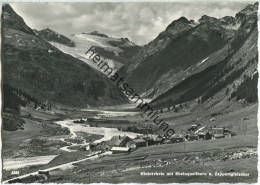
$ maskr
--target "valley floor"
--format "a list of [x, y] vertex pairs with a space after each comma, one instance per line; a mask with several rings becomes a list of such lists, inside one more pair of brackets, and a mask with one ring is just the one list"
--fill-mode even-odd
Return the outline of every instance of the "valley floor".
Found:
[[[22, 178], [15, 182], [38, 182], [45, 183], [49, 182], [62, 183], [95, 183], [99, 182], [116, 183], [146, 183], [150, 182], [159, 183], [168, 183], [179, 182], [183, 183], [192, 182], [211, 182], [215, 183], [224, 182], [239, 182], [252, 183], [257, 181], [257, 138], [258, 134], [257, 123], [257, 104], [237, 107], [228, 111], [208, 112], [187, 110], [177, 113], [167, 112], [162, 114], [165, 120], [179, 132], [186, 130], [193, 123], [201, 122], [204, 125], [214, 126], [215, 125], [228, 127], [237, 134], [233, 137], [214, 140], [202, 140], [171, 144], [165, 144], [142, 147], [130, 153], [125, 154], [112, 154], [108, 152], [102, 154], [97, 152], [92, 153], [79, 149], [87, 143], [97, 141], [105, 137], [108, 130], [113, 130], [124, 127], [129, 122], [124, 122], [124, 120], [137, 124], [142, 124], [150, 122], [138, 112], [121, 109], [106, 111], [101, 109], [93, 111], [79, 110], [63, 110], [58, 113], [51, 113], [26, 109], [22, 110], [22, 117], [25, 121], [24, 130], [12, 131], [3, 131], [3, 180], [6, 184], [9, 180], [27, 174], [26, 178]], [[103, 124], [96, 127], [86, 127], [76, 130], [72, 134], [73, 129], [57, 124], [59, 121], [91, 116], [100, 116], [101, 113], [108, 120], [119, 120], [123, 121], [109, 125]], [[23, 159], [28, 165], [16, 168], [7, 165]], [[48, 178], [37, 177], [38, 171], [48, 169], [49, 173]], [[41, 164], [37, 162], [37, 156], [40, 162], [45, 155], [46, 162]], [[82, 136], [82, 140], [73, 137], [74, 134]], [[215, 121], [209, 121], [214, 113]], [[19, 171], [19, 174], [13, 174], [13, 171]], [[35, 164], [30, 163], [30, 159], [36, 162]], [[54, 159], [49, 159], [53, 155]], [[28, 118], [28, 112], [31, 114]], [[236, 176], [241, 174], [245, 176]]]

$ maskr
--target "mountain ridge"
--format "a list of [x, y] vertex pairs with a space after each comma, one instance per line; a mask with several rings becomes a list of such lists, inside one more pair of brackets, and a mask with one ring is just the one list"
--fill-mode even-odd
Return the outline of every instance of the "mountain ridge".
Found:
[[[2, 45], [3, 49], [3, 57], [2, 61], [3, 69], [3, 83], [19, 89], [27, 94], [32, 96], [42, 101], [49, 101], [69, 106], [82, 107], [119, 104], [128, 102], [127, 100], [114, 84], [102, 74], [94, 70], [79, 60], [69, 55], [62, 52], [41, 38], [36, 35], [15, 12], [10, 5], [6, 4], [3, 7], [2, 15], [3, 35]], [[20, 22], [15, 25], [11, 24], [14, 22]]]
[[65, 36], [54, 31], [49, 28], [46, 28], [41, 30], [37, 31], [39, 30], [34, 30], [35, 34], [41, 38], [47, 41], [51, 42], [55, 42], [66, 45], [67, 46], [71, 47], [75, 47], [75, 43]]
[[[199, 21], [196, 25], [193, 21], [190, 21], [186, 18], [180, 18], [181, 22], [188, 24], [192, 23], [194, 25], [187, 30], [181, 31], [177, 37], [171, 41], [168, 42], [164, 48], [157, 53], [147, 57], [141, 58], [137, 63], [133, 62], [132, 66], [125, 66], [129, 68], [121, 71], [123, 73], [127, 73], [127, 79], [132, 86], [145, 98], [150, 98], [155, 99], [169, 90], [187, 78], [201, 69], [204, 70], [218, 61], [216, 57], [218, 57], [223, 60], [228, 52], [229, 48], [236, 49], [241, 42], [243, 42], [245, 36], [252, 30], [257, 19], [257, 12], [258, 4], [256, 3], [247, 6], [239, 12], [237, 13], [235, 17], [227, 16], [218, 19], [203, 15]], [[198, 49], [203, 42], [210, 44], [203, 48]], [[195, 47], [191, 47], [193, 42], [198, 45]], [[173, 24], [179, 20], [178, 18], [169, 25]], [[182, 66], [177, 68], [178, 61]], [[193, 53], [192, 57], [188, 58], [187, 55], [191, 55]], [[183, 65], [187, 62], [188, 66]], [[212, 47], [212, 45], [216, 46], [220, 47]], [[178, 40], [183, 41], [178, 43]], [[182, 58], [187, 58], [186, 61]], [[142, 73], [142, 78], [139, 77]], [[142, 81], [138, 80], [136, 79], [142, 79]], [[229, 43], [232, 43], [232, 47]], [[157, 40], [158, 37], [154, 39]]]
[[[159, 96], [152, 101], [153, 105], [162, 106], [164, 101], [166, 106], [175, 103], [180, 103], [192, 100], [191, 96], [194, 95], [193, 100], [197, 99], [200, 103], [206, 101], [210, 98], [212, 98], [216, 101], [221, 101], [220, 97], [216, 99], [215, 94], [221, 93], [221, 91], [227, 91], [222, 96], [226, 96], [229, 102], [232, 99], [244, 99], [250, 102], [257, 102], [257, 81], [258, 77], [257, 68], [258, 59], [257, 42], [258, 33], [257, 28], [256, 9], [255, 11], [256, 4], [253, 5], [254, 14], [250, 13], [250, 17], [244, 17], [244, 21], [238, 29], [233, 38], [229, 41], [227, 45], [218, 51], [212, 54], [206, 59], [206, 63], [212, 63], [212, 65], [199, 72], [195, 73], [177, 84], [173, 88]], [[193, 85], [196, 81], [196, 77], [194, 75], [202, 77], [208, 75], [204, 71], [211, 68], [216, 71], [210, 73], [217, 74], [221, 72], [222, 76], [216, 77], [212, 82], [208, 76], [207, 80], [213, 84], [206, 86], [203, 92], [197, 93], [195, 92], [204, 87], [203, 83], [199, 85], [196, 90], [195, 85], [193, 90], [187, 90], [193, 86], [188, 84], [188, 79], [192, 79]], [[185, 86], [186, 82], [186, 90], [190, 91], [190, 94], [177, 95], [180, 90], [177, 90], [180, 85]], [[252, 93], [241, 89], [242, 86], [248, 86]], [[215, 61], [214, 64], [207, 60]], [[221, 71], [226, 70], [225, 74]], [[223, 67], [216, 67], [219, 65]], [[219, 59], [216, 57], [221, 56]], [[234, 66], [231, 69], [230, 66]]]

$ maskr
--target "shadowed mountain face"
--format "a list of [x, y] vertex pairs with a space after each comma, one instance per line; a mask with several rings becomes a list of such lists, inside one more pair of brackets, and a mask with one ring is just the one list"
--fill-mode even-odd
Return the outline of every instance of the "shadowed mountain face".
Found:
[[[130, 64], [122, 68], [121, 73], [127, 75], [127, 79], [133, 88], [145, 97], [154, 98], [153, 104], [163, 106], [168, 104], [184, 102], [200, 98], [206, 100], [224, 89], [228, 89], [230, 97], [238, 96], [241, 92], [240, 86], [247, 86], [247, 81], [250, 85], [252, 79], [256, 84], [257, 66], [258, 57], [257, 54], [257, 15], [258, 3], [249, 6], [237, 13], [235, 17], [227, 16], [219, 19], [205, 15], [200, 18], [198, 22], [194, 22], [183, 17], [172, 22], [165, 31], [159, 34], [157, 38], [143, 47]], [[255, 101], [255, 93], [253, 98], [245, 97]], [[244, 96], [249, 93], [243, 92]], [[255, 89], [251, 92], [256, 92]]]
[[[152, 103], [153, 105], [163, 107], [178, 103], [187, 102], [196, 99], [200, 104], [210, 99], [216, 103], [225, 100], [229, 101], [232, 99], [244, 99], [250, 102], [257, 102], [257, 81], [258, 77], [257, 68], [258, 59], [257, 42], [258, 38], [257, 23], [257, 11], [258, 5], [254, 4], [247, 7], [236, 15], [235, 22], [234, 24], [234, 19], [228, 19], [233, 26], [240, 25], [231, 38], [229, 38], [227, 43], [221, 48], [209, 54], [194, 66], [191, 66], [181, 73], [185, 73], [188, 75], [181, 75], [182, 79], [177, 80], [176, 84], [170, 89], [156, 98]], [[210, 22], [217, 21], [211, 19]]]
[[49, 101], [55, 103], [71, 106], [81, 107], [85, 107], [89, 105], [95, 106], [119, 104], [127, 102], [126, 98], [124, 96], [111, 81], [100, 73], [94, 70], [83, 62], [69, 55], [65, 54], [38, 36], [26, 25], [21, 17], [15, 13], [9, 5], [4, 5], [2, 13], [3, 39], [2, 63], [3, 67], [3, 84], [8, 85], [9, 89], [14, 88], [34, 99], [41, 101]]
[[161, 32], [155, 39], [140, 49], [136, 54], [132, 56], [131, 62], [130, 62], [122, 68], [120, 70], [121, 74], [125, 76], [126, 74], [131, 77], [133, 71], [137, 70], [138, 67], [139, 69], [139, 64], [146, 61], [149, 57], [152, 57], [157, 54], [164, 49], [171, 43], [173, 39], [178, 37], [181, 33], [186, 31], [190, 29], [195, 26], [195, 25], [194, 21], [190, 21], [183, 17], [179, 19], [174, 21], [167, 27], [165, 31]]
[[223, 47], [234, 33], [232, 30], [227, 30], [219, 24], [216, 24], [211, 21], [206, 20], [201, 23], [197, 24], [192, 21], [189, 21], [185, 18], [180, 18], [169, 25], [166, 30], [159, 35], [156, 39], [143, 48], [141, 55], [142, 57], [137, 56], [133, 63], [131, 63], [127, 70], [128, 80], [131, 85], [138, 91], [141, 93], [148, 91], [153, 93], [152, 95], [160, 93], [168, 89], [163, 88], [159, 90], [159, 85], [161, 80], [165, 75], [170, 74], [172, 80], [179, 72], [182, 72], [191, 66], [196, 64], [213, 52]]

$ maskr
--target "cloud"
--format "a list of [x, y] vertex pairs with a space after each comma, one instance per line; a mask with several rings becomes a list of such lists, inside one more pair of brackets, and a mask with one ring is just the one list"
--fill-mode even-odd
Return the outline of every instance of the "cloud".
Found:
[[49, 28], [66, 35], [84, 32], [90, 32], [96, 30], [115, 37], [128, 37], [138, 44], [142, 45], [147, 43], [152, 40], [170, 24], [174, 20], [182, 16], [192, 19], [197, 20], [203, 15], [209, 15], [217, 18], [229, 15], [233, 16], [251, 2], [210, 2], [202, 1], [190, 3], [185, 2], [181, 3], [173, 2], [166, 2], [162, 3], [158, 2], [140, 2], [136, 3], [132, 2], [124, 3], [116, 3], [112, 2], [108, 3], [96, 3], [92, 2], [78, 3], [11, 3], [11, 5], [19, 15], [21, 15], [29, 26], [35, 29], [40, 29]]

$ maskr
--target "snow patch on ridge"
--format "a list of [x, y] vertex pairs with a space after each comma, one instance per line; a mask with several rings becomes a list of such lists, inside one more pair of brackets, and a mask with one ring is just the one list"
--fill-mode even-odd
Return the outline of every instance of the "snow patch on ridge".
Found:
[[210, 58], [208, 57], [204, 59], [196, 66], [198, 66], [202, 64], [208, 60]]

